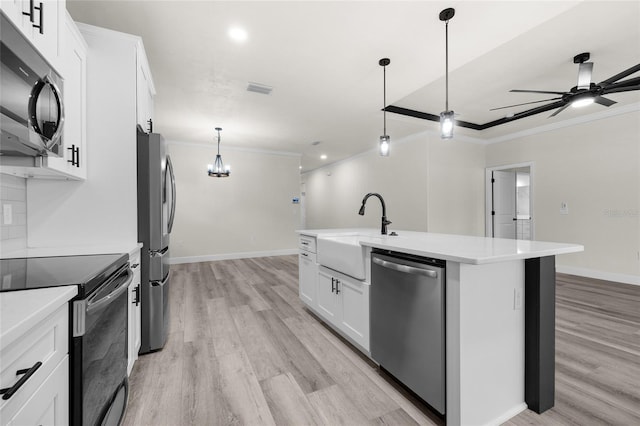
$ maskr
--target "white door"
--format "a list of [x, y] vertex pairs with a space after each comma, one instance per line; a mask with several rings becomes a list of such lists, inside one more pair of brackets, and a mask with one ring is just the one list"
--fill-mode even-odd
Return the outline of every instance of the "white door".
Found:
[[493, 198], [492, 202], [493, 232], [493, 237], [515, 239], [516, 235], [516, 173], [513, 171], [492, 171], [492, 188]]

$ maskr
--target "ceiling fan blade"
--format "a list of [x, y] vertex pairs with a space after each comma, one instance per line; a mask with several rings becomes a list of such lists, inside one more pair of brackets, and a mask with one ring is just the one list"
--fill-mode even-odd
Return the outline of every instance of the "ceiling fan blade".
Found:
[[550, 114], [549, 118], [553, 117], [557, 115], [565, 109], [571, 104], [569, 103], [566, 104], [558, 109], [551, 115]]
[[602, 96], [597, 96], [594, 98], [594, 102], [604, 106], [608, 107], [618, 102], [609, 99]]
[[512, 89], [514, 90], [510, 90], [510, 92], [529, 93], [552, 94], [561, 95], [568, 94], [568, 92], [547, 91], [531, 90], [530, 90]]
[[640, 84], [632, 86], [623, 86], [611, 88], [611, 89], [607, 88], [606, 90], [602, 92], [603, 94], [616, 93], [629, 91], [633, 91], [640, 90]]
[[[632, 78], [614, 83], [609, 85], [602, 88], [602, 93], [604, 94], [608, 93], [615, 92], [615, 89], [622, 88], [630, 87], [634, 87], [640, 85], [640, 77]], [[618, 90], [621, 91], [629, 91], [627, 90]], [[635, 90], [634, 88], [630, 90]]]
[[577, 85], [577, 89], [590, 89], [592, 71], [593, 67], [593, 62], [585, 62], [579, 64], [578, 79]]
[[493, 111], [503, 109], [519, 106], [537, 103], [550, 101], [554, 100], [563, 99], [560, 97], [556, 97], [558, 98], [553, 98], [542, 100], [535, 101], [517, 104], [490, 109], [489, 111]]
[[616, 82], [621, 79], [638, 71], [640, 71], [640, 64], [631, 67], [626, 70], [622, 71], [622, 72], [611, 77], [599, 83], [599, 85], [604, 86], [606, 86]]

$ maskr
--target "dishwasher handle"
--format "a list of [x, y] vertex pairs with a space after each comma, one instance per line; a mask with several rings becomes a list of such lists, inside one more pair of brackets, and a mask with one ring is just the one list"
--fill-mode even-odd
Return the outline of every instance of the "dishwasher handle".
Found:
[[400, 272], [417, 275], [422, 275], [433, 278], [437, 278], [439, 273], [435, 270], [415, 267], [396, 263], [387, 261], [373, 256], [372, 262], [376, 264], [386, 268]]

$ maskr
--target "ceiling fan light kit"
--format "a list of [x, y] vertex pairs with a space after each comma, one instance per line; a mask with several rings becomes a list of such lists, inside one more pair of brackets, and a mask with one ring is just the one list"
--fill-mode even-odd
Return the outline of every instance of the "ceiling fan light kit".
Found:
[[449, 139], [453, 138], [454, 120], [454, 111], [449, 110], [448, 97], [448, 26], [449, 20], [455, 16], [455, 9], [451, 8], [446, 8], [439, 13], [439, 20], [445, 22], [445, 110], [440, 115], [440, 130], [442, 139]]

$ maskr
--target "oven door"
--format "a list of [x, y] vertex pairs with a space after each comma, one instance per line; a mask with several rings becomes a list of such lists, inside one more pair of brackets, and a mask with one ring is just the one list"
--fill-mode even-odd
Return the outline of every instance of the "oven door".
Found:
[[74, 353], [72, 379], [72, 425], [90, 425], [117, 424], [124, 414], [127, 397], [127, 361], [128, 287], [134, 275], [128, 265], [117, 272], [93, 293], [88, 299], [74, 302], [75, 315], [84, 314], [84, 321], [76, 319], [73, 323], [80, 324], [74, 332]]
[[62, 93], [63, 80], [56, 72], [31, 45], [4, 15], [0, 14], [0, 94], [0, 129], [2, 136], [1, 152], [3, 156], [29, 156], [48, 155], [59, 156], [63, 155], [62, 134], [64, 118], [63, 98]]

